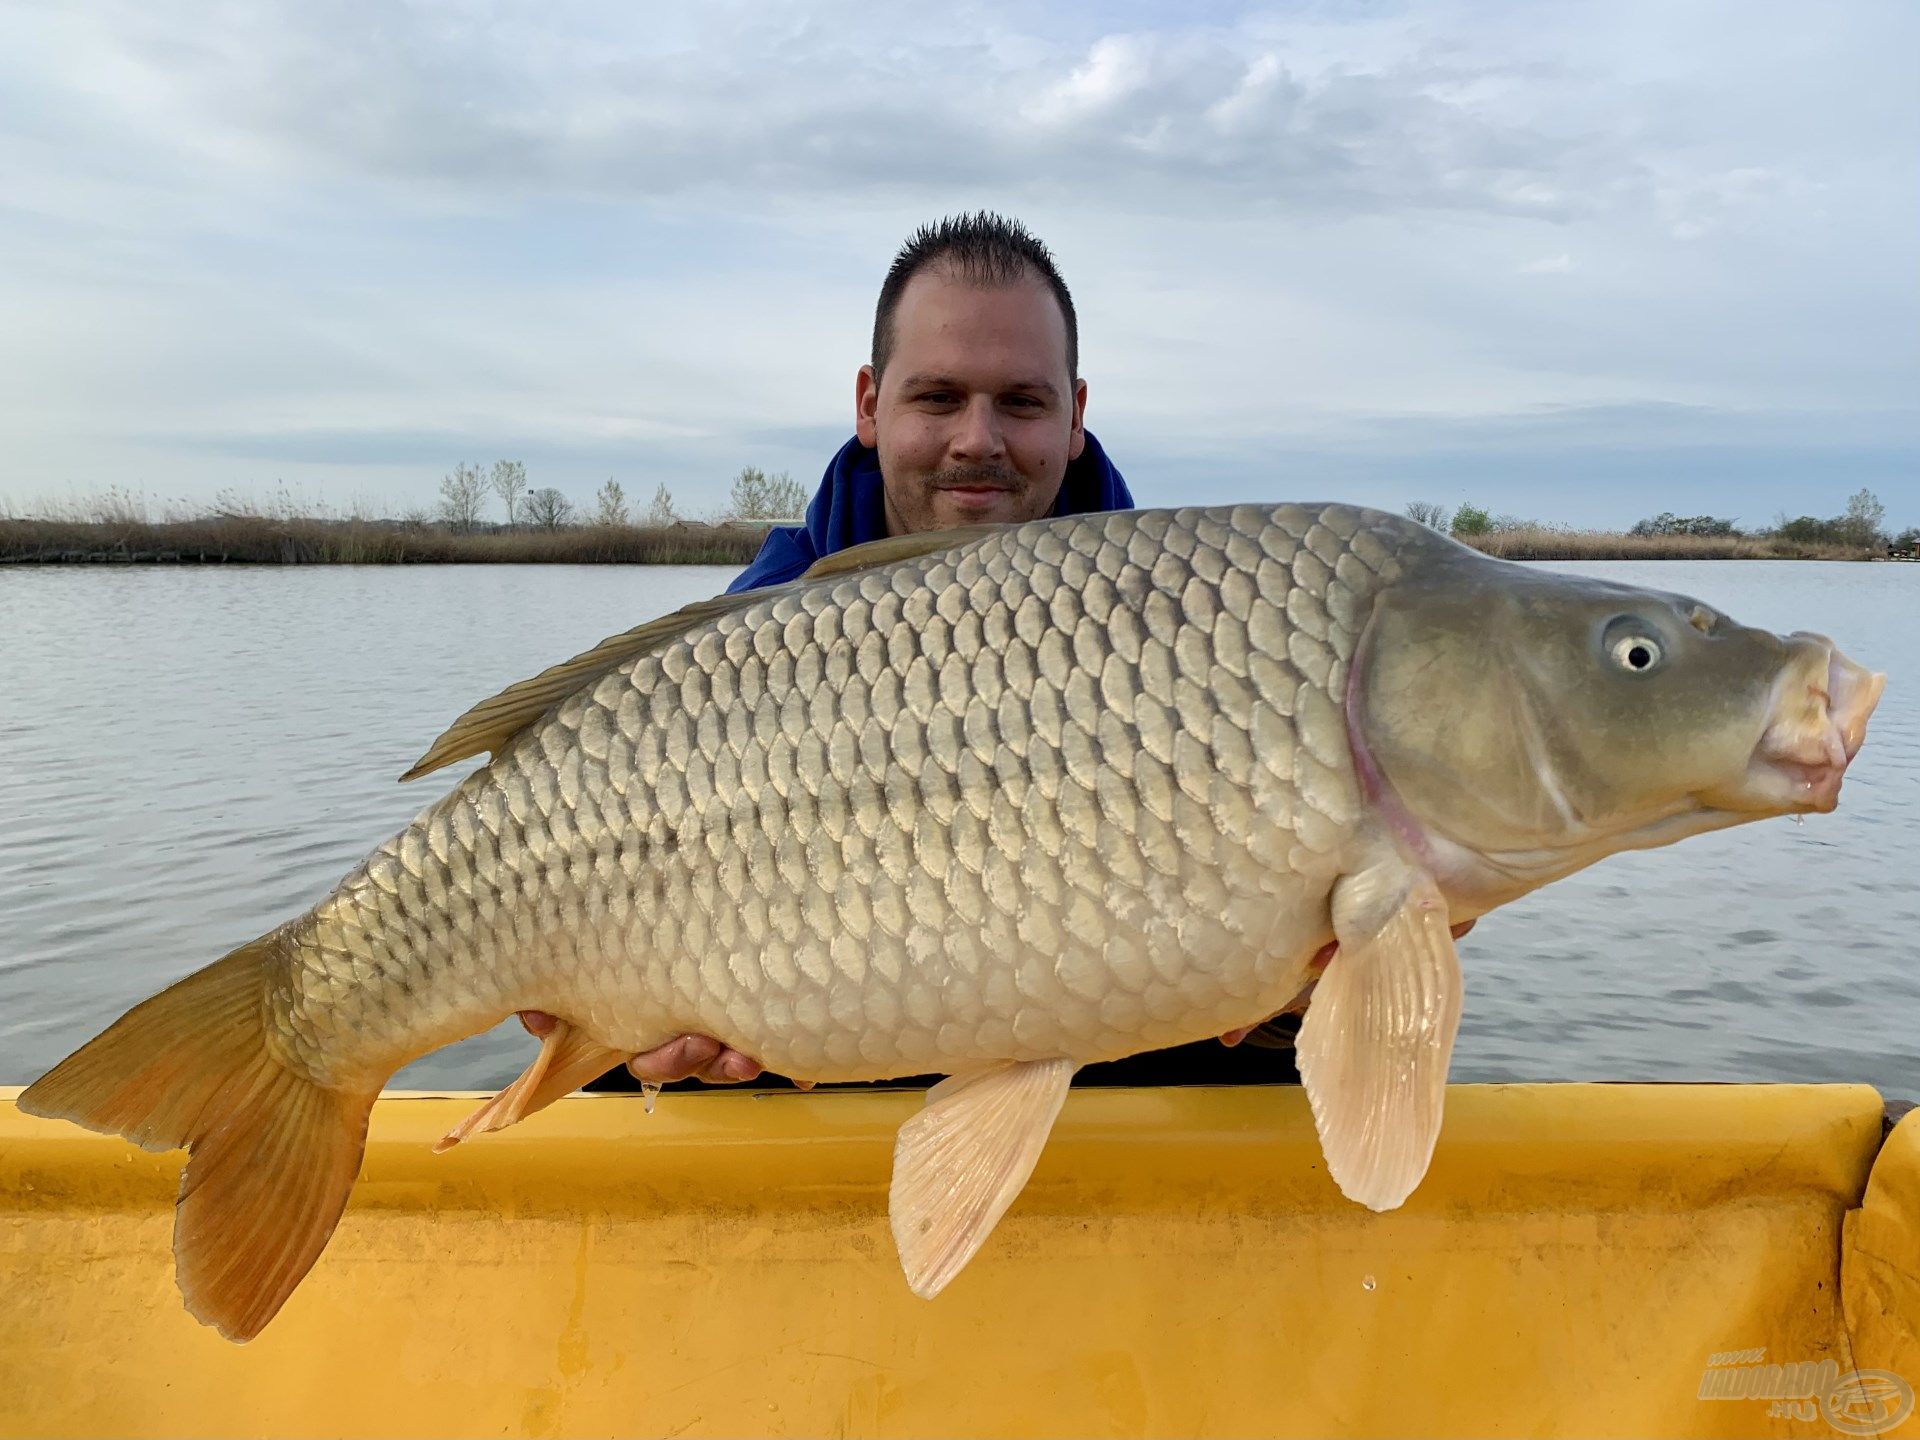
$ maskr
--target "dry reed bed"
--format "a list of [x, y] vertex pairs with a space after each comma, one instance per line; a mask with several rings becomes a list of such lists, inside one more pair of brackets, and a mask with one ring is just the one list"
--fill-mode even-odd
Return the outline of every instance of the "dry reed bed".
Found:
[[1714, 559], [1783, 559], [1868, 560], [1883, 552], [1869, 548], [1817, 543], [1802, 543], [1761, 536], [1639, 536], [1610, 532], [1557, 530], [1544, 527], [1519, 527], [1466, 538], [1464, 542], [1494, 557], [1513, 560]]
[[0, 560], [19, 563], [110, 562], [305, 564], [566, 563], [577, 564], [692, 564], [743, 565], [758, 552], [764, 532], [747, 528], [688, 526], [664, 527], [596, 526], [547, 531], [459, 534], [431, 528], [367, 522], [242, 516], [151, 522], [133, 519], [100, 521], [0, 518]]

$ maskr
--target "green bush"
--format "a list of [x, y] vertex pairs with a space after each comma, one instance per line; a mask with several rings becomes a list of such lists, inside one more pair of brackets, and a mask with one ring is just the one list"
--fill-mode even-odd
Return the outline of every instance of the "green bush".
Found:
[[1453, 515], [1451, 530], [1455, 536], [1482, 536], [1491, 532], [1494, 524], [1492, 515], [1486, 509], [1470, 504], [1462, 504]]

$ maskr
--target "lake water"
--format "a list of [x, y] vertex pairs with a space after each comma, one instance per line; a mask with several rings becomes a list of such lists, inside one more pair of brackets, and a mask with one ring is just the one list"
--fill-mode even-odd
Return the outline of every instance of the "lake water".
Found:
[[[143, 997], [309, 906], [373, 847], [453, 784], [461, 766], [404, 788], [393, 780], [466, 705], [624, 628], [722, 588], [731, 572], [701, 567], [0, 568], [0, 1083], [26, 1083]], [[1454, 1078], [1870, 1082], [1891, 1096], [1920, 1096], [1920, 565], [1641, 561], [1553, 567], [1691, 593], [1749, 624], [1829, 633], [1857, 660], [1892, 677], [1836, 815], [1753, 824], [1656, 852], [1617, 857], [1486, 918], [1462, 946], [1469, 993]], [[512, 1078], [531, 1056], [532, 1043], [512, 1024], [415, 1063], [398, 1085], [492, 1088]]]

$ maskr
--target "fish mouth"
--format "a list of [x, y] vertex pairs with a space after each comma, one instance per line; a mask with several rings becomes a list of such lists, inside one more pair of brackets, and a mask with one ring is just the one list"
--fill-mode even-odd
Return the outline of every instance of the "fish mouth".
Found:
[[1746, 791], [1763, 808], [1783, 813], [1830, 812], [1836, 808], [1844, 773], [1864, 743], [1868, 721], [1884, 690], [1886, 674], [1868, 671], [1841, 653], [1827, 637], [1800, 631], [1787, 641], [1794, 652], [1777, 688], [1769, 720], [1749, 762]]

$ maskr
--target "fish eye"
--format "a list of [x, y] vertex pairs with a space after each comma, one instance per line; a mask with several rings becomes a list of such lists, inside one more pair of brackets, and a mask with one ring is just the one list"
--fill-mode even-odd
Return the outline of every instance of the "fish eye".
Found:
[[1598, 648], [1606, 664], [1629, 675], [1651, 675], [1665, 666], [1668, 644], [1662, 624], [1643, 615], [1628, 613], [1614, 615], [1606, 624], [1598, 638]]
[[1663, 656], [1663, 651], [1658, 641], [1645, 634], [1630, 632], [1615, 638], [1609, 646], [1610, 657], [1617, 666], [1632, 673], [1647, 673], [1658, 667]]

